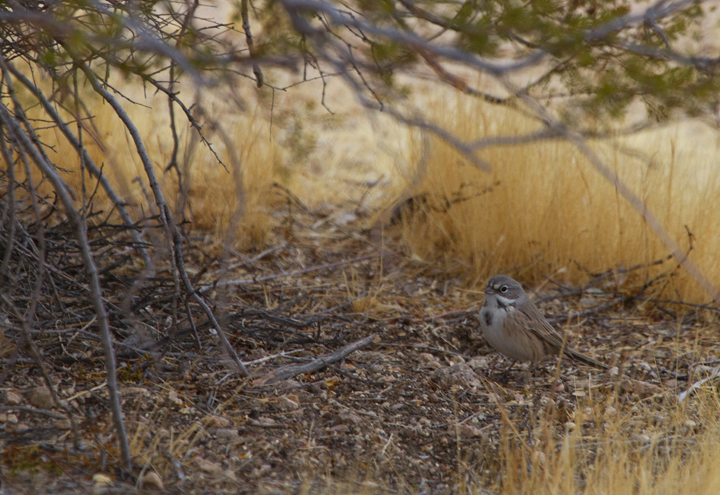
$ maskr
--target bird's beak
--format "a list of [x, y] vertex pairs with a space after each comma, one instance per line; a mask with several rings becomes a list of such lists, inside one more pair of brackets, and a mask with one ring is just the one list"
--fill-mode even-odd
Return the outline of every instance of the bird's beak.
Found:
[[487, 287], [484, 291], [485, 294], [489, 294], [488, 295], [493, 293], [494, 291], [491, 287]]

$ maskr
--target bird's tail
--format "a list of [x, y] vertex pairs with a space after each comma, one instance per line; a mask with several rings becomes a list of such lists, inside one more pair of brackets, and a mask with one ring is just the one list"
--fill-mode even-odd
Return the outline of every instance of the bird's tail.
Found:
[[570, 348], [565, 348], [564, 351], [565, 354], [572, 359], [594, 367], [600, 369], [604, 370], [609, 369], [607, 365], [598, 361]]

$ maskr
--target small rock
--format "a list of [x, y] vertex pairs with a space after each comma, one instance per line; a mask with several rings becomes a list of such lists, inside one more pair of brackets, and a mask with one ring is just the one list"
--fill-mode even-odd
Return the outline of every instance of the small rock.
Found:
[[278, 398], [277, 404], [279, 408], [286, 411], [291, 410], [297, 410], [300, 406], [298, 398], [294, 396], [283, 395]]
[[218, 464], [208, 460], [204, 459], [198, 456], [194, 459], [196, 463], [201, 470], [209, 474], [218, 475], [223, 473], [223, 468]]
[[285, 380], [274, 383], [272, 386], [277, 390], [291, 390], [296, 389], [302, 386], [298, 381], [294, 380]]
[[288, 415], [294, 418], [302, 418], [305, 414], [305, 409], [303, 408], [299, 408], [299, 409], [289, 412]]
[[441, 385], [449, 389], [454, 386], [459, 386], [465, 388], [470, 388], [474, 387], [481, 388], [482, 384], [473, 370], [468, 364], [461, 363], [449, 367], [445, 367], [435, 370], [431, 375], [432, 379]]
[[58, 429], [63, 430], [70, 430], [71, 428], [71, 424], [69, 420], [67, 419], [62, 419], [64, 420], [59, 420], [55, 422], [54, 426]]
[[213, 415], [207, 416], [202, 419], [203, 425], [207, 428], [226, 428], [230, 426], [232, 422], [228, 419], [220, 416]]
[[103, 487], [113, 482], [113, 481], [111, 477], [103, 473], [97, 473], [92, 477], [95, 487]]
[[462, 439], [467, 439], [481, 437], [484, 435], [481, 429], [472, 425], [463, 423], [456, 426], [450, 426], [449, 430], [451, 434], [456, 434]]
[[357, 415], [351, 412], [344, 411], [338, 414], [338, 419], [342, 422], [346, 424], [358, 424], [361, 422], [361, 418]]
[[165, 489], [161, 478], [156, 472], [152, 471], [146, 473], [141, 479], [141, 483], [143, 487], [148, 488], [152, 488], [161, 490]]
[[453, 365], [457, 364], [461, 364], [465, 363], [465, 359], [461, 356], [457, 355], [454, 355], [450, 356], [449, 360]]
[[340, 424], [329, 428], [329, 431], [338, 432], [348, 432], [350, 429], [348, 425], [344, 424]]
[[484, 357], [476, 357], [472, 359], [467, 363], [475, 372], [481, 371], [485, 371], [489, 368], [488, 359]]
[[9, 405], [19, 405], [22, 401], [22, 397], [18, 393], [10, 391], [6, 391], [6, 404]]
[[597, 299], [593, 297], [589, 296], [584, 296], [586, 297], [581, 297], [579, 304], [584, 308], [592, 307], [597, 305]]
[[38, 408], [43, 409], [52, 409], [54, 404], [53, 401], [52, 396], [48, 388], [44, 386], [40, 386], [33, 389], [30, 394], [29, 401], [32, 405]]
[[216, 429], [214, 432], [218, 439], [231, 444], [240, 443], [240, 439], [238, 431], [235, 429]]
[[0, 423], [11, 423], [15, 424], [18, 423], [18, 418], [15, 414], [9, 413], [0, 413]]
[[435, 369], [442, 368], [443, 366], [437, 358], [433, 355], [429, 353], [420, 353], [418, 356], [422, 366], [429, 367]]
[[228, 469], [223, 472], [223, 474], [224, 476], [229, 479], [236, 482], [238, 481], [236, 476], [234, 472], [230, 469]]
[[658, 386], [648, 382], [642, 381], [634, 381], [630, 382], [625, 382], [622, 388], [629, 392], [638, 394], [642, 398], [646, 398], [658, 394], [662, 394], [662, 388]]
[[168, 394], [167, 398], [170, 403], [178, 407], [182, 407], [184, 404], [183, 400], [179, 397], [176, 391], [172, 390], [168, 393]]

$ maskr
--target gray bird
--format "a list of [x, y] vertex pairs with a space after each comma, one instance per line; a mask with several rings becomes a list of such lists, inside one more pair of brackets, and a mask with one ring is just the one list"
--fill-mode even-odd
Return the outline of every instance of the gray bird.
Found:
[[485, 301], [479, 315], [481, 329], [488, 344], [505, 356], [515, 361], [536, 363], [549, 356], [557, 356], [561, 349], [570, 358], [600, 369], [607, 369], [606, 365], [567, 346], [563, 347], [563, 338], [547, 321], [543, 315], [530, 300], [520, 284], [511, 278], [503, 275], [498, 275], [490, 279], [485, 290]]

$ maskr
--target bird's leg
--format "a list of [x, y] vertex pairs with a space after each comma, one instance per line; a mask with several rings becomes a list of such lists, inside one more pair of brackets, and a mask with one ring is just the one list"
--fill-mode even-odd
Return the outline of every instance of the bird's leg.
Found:
[[510, 364], [501, 374], [501, 378], [499, 381], [502, 383], [507, 383], [509, 380], [508, 372], [509, 372], [511, 368], [515, 365], [516, 361], [514, 359], [510, 359]]
[[516, 361], [514, 359], [510, 359], [510, 365], [504, 370], [502, 374], [505, 375], [509, 372], [512, 367], [516, 364]]
[[524, 374], [524, 384], [528, 384], [531, 383], [531, 379], [536, 373], [539, 367], [539, 362], [537, 361], [531, 361], [527, 369]]

